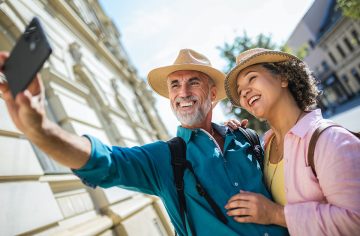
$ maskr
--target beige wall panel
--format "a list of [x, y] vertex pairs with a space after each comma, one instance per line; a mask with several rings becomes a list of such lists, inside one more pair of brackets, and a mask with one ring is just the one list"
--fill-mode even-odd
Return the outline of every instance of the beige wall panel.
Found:
[[[26, 20], [28, 22], [36, 15], [32, 9], [31, 9], [23, 3], [26, 3], [26, 1], [13, 0], [9, 0], [7, 4], [8, 4], [17, 11], [19, 11], [20, 14], [21, 12], [21, 18]], [[21, 27], [19, 27], [23, 30], [25, 26]]]
[[130, 125], [131, 124], [126, 123], [126, 122], [123, 118], [113, 115], [111, 115], [111, 117], [114, 123], [118, 129], [118, 130], [122, 137], [129, 139], [137, 140], [136, 133], [135, 135], [134, 131]]
[[58, 58], [59, 57], [54, 56], [50, 56], [49, 61], [51, 65], [52, 69], [56, 70], [56, 71], [62, 75], [62, 77], [67, 78], [68, 72], [68, 70], [65, 65], [63, 60]]
[[134, 195], [138, 193], [124, 189], [117, 187], [113, 187], [111, 188], [103, 189], [104, 193], [107, 198], [108, 202], [111, 204], [119, 201]]
[[36, 156], [35, 155], [32, 147], [28, 140], [9, 137], [0, 136], [0, 176], [39, 176], [44, 174], [42, 169]]
[[140, 211], [151, 204], [153, 200], [141, 194], [137, 194], [132, 198], [109, 206], [108, 211], [109, 214], [115, 217], [116, 221], [125, 219], [129, 217], [137, 212]]
[[109, 105], [113, 108], [118, 111], [120, 110], [123, 111], [121, 107], [117, 101], [116, 99], [116, 95], [113, 93], [107, 93], [106, 95], [108, 99], [109, 103]]
[[137, 115], [138, 111], [135, 106], [140, 105], [138, 100], [134, 92], [134, 89], [125, 81], [117, 80], [118, 92], [121, 96], [123, 100], [122, 99], [122, 103], [126, 106], [128, 110], [131, 114], [130, 114], [133, 120], [140, 121], [138, 114]]
[[123, 142], [124, 142], [126, 147], [132, 147], [141, 145], [140, 142], [126, 139], [124, 139]]
[[[54, 18], [50, 18], [52, 19], [48, 19], [42, 24], [44, 24], [46, 28], [46, 32], [52, 43], [56, 45], [53, 45], [57, 47], [60, 49], [64, 48], [67, 49], [70, 43], [75, 41], [75, 37], [73, 35], [71, 31], [69, 31], [67, 27], [62, 24], [61, 24], [59, 20], [54, 20]], [[63, 36], [66, 35], [66, 37]]]
[[116, 232], [113, 230], [106, 230], [106, 231], [98, 235], [99, 236], [117, 236]]
[[350, 87], [351, 87], [353, 92], [358, 92], [359, 90], [359, 84], [353, 76], [351, 73], [350, 77], [351, 76], [348, 83]]
[[94, 56], [94, 52], [87, 48], [83, 48], [86, 50], [82, 50], [83, 54], [83, 55], [82, 59], [85, 66], [91, 69], [91, 71], [96, 77], [96, 79], [98, 79], [107, 83], [110, 84], [110, 79], [114, 77], [114, 74], [117, 74], [117, 72], [114, 72], [112, 67], [104, 61], [99, 61], [99, 59]]
[[94, 210], [84, 213], [78, 215], [67, 219], [65, 219], [59, 222], [59, 225], [63, 227], [69, 228], [89, 221], [97, 217], [98, 215], [98, 213]]
[[154, 197], [158, 199], [154, 202], [153, 206], [159, 217], [162, 221], [165, 229], [168, 233], [170, 235], [175, 235], [174, 227], [172, 225], [171, 220], [168, 214], [164, 205], [160, 199], [161, 198]]
[[65, 122], [63, 125], [63, 127], [69, 130], [74, 130], [77, 135], [82, 135], [86, 134], [91, 135], [97, 138], [103, 142], [104, 143], [109, 145], [110, 143], [110, 142], [106, 134], [103, 130], [95, 128], [92, 127], [84, 124], [73, 121], [71, 122]]
[[[49, 40], [51, 44], [52, 49], [52, 53], [50, 58], [50, 62], [51, 60], [53, 64], [57, 62], [64, 64], [64, 58], [63, 47], [60, 47], [59, 45], [52, 41], [53, 40], [49, 38]], [[60, 70], [59, 67], [57, 67], [57, 70]], [[56, 58], [56, 62], [55, 60], [52, 60]], [[64, 66], [66, 65], [61, 65]], [[65, 77], [67, 77], [66, 75]]]
[[41, 227], [56, 222], [62, 218], [61, 213], [49, 187], [47, 183], [32, 182], [28, 181], [29, 182], [10, 182], [0, 183], [0, 207], [1, 211], [0, 218], [0, 235], [15, 235]]
[[63, 50], [68, 48], [69, 43], [67, 39], [70, 37], [66, 36], [68, 37], [62, 37], [65, 35], [69, 35], [66, 33], [68, 33], [63, 26], [57, 24], [56, 25], [57, 21], [51, 19], [47, 21], [42, 21], [42, 25], [45, 27], [47, 37], [50, 43], [52, 48], [52, 52], [51, 57], [56, 57], [60, 60], [64, 60], [64, 55]]
[[156, 214], [155, 210], [150, 206], [148, 206], [140, 212], [121, 222], [121, 226], [117, 227], [122, 229], [129, 235], [154, 236], [158, 236], [167, 235], [167, 234], [161, 221], [157, 215]]
[[89, 193], [84, 189], [78, 189], [80, 190], [76, 190], [65, 192], [59, 193], [55, 195], [57, 201], [64, 217], [65, 218], [83, 213], [90, 210], [94, 209], [94, 206]]
[[20, 132], [13, 123], [11, 119], [7, 110], [6, 105], [3, 99], [1, 97], [0, 100], [0, 132], [1, 130], [13, 133], [20, 133]]
[[[111, 80], [105, 79], [103, 83], [101, 80], [102, 84], [102, 88], [106, 95], [107, 97], [109, 93], [110, 94], [113, 96], [115, 95], [115, 91], [111, 82]], [[96, 76], [95, 78], [97, 78]]]
[[[21, 20], [18, 16], [9, 5], [10, 4], [6, 4], [2, 3], [4, 4], [0, 4], [0, 8], [6, 15], [11, 21], [14, 25], [10, 26], [21, 30], [25, 29], [25, 26]], [[15, 42], [12, 42], [12, 45], [15, 45]], [[19, 35], [14, 35], [16, 36], [20, 37], [20, 33]], [[16, 32], [19, 30], [15, 30]], [[9, 28], [8, 30], [10, 30]]]
[[[61, 85], [55, 82], [50, 82], [49, 84], [55, 94], [59, 94], [64, 95], [82, 104], [87, 105], [88, 105], [87, 101], [85, 97], [86, 96], [90, 93], [87, 88], [80, 84], [76, 83], [72, 83], [72, 85], [66, 84], [61, 84]], [[73, 87], [68, 87], [68, 86], [72, 86]]]
[[[90, 124], [97, 127], [101, 127], [101, 124], [96, 114], [92, 108], [88, 105], [85, 105], [81, 103], [79, 103], [70, 98], [66, 96], [60, 95], [58, 95], [58, 98], [63, 106], [66, 114], [61, 114], [64, 116], [57, 116], [58, 119], [61, 120], [65, 119], [67, 117], [73, 118], [82, 122]], [[55, 114], [58, 115], [62, 115], [60, 114]]]
[[0, 21], [0, 42], [1, 42], [0, 46], [0, 50], [3, 51], [10, 51], [13, 46], [13, 41], [11, 39], [12, 35], [11, 34], [7, 34], [7, 31], [9, 27], [4, 25], [5, 26], [1, 25], [4, 23]]
[[85, 235], [96, 235], [102, 232], [106, 229], [111, 227], [112, 224], [111, 219], [105, 216], [100, 216], [94, 211], [89, 211], [89, 212], [77, 215], [77, 216], [66, 219], [59, 222], [57, 226], [47, 229], [34, 235], [41, 236], [46, 236], [50, 235], [55, 236], [62, 236]]
[[144, 142], [145, 143], [149, 143], [153, 142], [153, 140], [149, 135], [147, 132], [140, 128], [137, 129], [137, 130], [139, 133]]
[[92, 196], [97, 207], [98, 208], [103, 208], [107, 206], [133, 196], [137, 194], [139, 194], [138, 193], [120, 188], [118, 187], [112, 187], [105, 189], [103, 188], [89, 189], [89, 191]]
[[75, 235], [79, 236], [94, 235], [98, 235], [98, 234], [103, 232], [113, 226], [112, 220], [109, 217], [105, 216], [97, 216], [96, 218], [84, 223], [74, 227], [70, 228], [64, 232], [65, 234], [70, 236]]

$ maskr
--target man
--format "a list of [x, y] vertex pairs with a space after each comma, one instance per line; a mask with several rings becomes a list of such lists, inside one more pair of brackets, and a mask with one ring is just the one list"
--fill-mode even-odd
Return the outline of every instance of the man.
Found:
[[[184, 189], [187, 209], [186, 220], [186, 227], [182, 222], [172, 168], [170, 151], [167, 143], [160, 141], [138, 147], [129, 148], [109, 147], [103, 144], [97, 139], [89, 135], [81, 137], [68, 133], [47, 119], [44, 110], [44, 90], [40, 79], [36, 78], [27, 90], [13, 99], [6, 84], [0, 84], [0, 89], [6, 102], [9, 112], [16, 126], [35, 144], [57, 161], [73, 169], [74, 173], [80, 177], [85, 184], [95, 188], [96, 186], [107, 187], [116, 186], [158, 196], [162, 199], [177, 232], [181, 235], [191, 235], [192, 230], [196, 235], [279, 235], [286, 234], [285, 229], [275, 226], [268, 226], [252, 224], [239, 224], [227, 215], [227, 224], [219, 220], [207, 200], [197, 192], [195, 178], [189, 171], [185, 171], [184, 178], [185, 185]], [[222, 126], [211, 123], [212, 113], [212, 103], [225, 98], [224, 83], [225, 75], [212, 67], [208, 59], [204, 56], [190, 49], [185, 49], [180, 51], [178, 56], [173, 65], [158, 68], [151, 71], [148, 76], [148, 82], [155, 92], [170, 99], [171, 107], [181, 124], [178, 128], [177, 135], [184, 139], [187, 145], [187, 160], [191, 163], [198, 179], [225, 216], [227, 210], [224, 207], [231, 196], [242, 190], [249, 190], [269, 196], [262, 181], [262, 175], [261, 171], [248, 154], [246, 149], [250, 146], [245, 138], [238, 131], [233, 132]], [[6, 55], [0, 54], [0, 64], [4, 62]]]

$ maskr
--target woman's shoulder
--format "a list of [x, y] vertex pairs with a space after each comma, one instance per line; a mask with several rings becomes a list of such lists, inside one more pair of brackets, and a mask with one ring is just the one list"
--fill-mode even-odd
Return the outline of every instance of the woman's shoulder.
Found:
[[333, 121], [325, 119], [322, 119], [313, 126], [311, 132], [309, 132], [310, 138], [320, 132], [322, 133], [320, 134], [318, 138], [319, 142], [325, 142], [329, 144], [336, 144], [337, 142], [348, 141], [355, 142], [359, 142], [360, 144], [360, 139], [354, 135], [351, 131]]
[[315, 132], [318, 132], [317, 129], [322, 129], [322, 127], [329, 127], [324, 129], [318, 137], [315, 143], [315, 159], [317, 159], [321, 156], [334, 156], [338, 158], [342, 156], [353, 156], [360, 152], [360, 139], [357, 137], [344, 127], [337, 124], [332, 121], [323, 119], [321, 123], [320, 121], [313, 129], [313, 132], [311, 133], [311, 137], [309, 137], [309, 143], [312, 136], [316, 135]]
[[268, 145], [270, 141], [272, 136], [273, 136], [274, 132], [270, 129], [267, 131], [266, 131], [263, 138], [264, 142], [264, 147], [265, 151], [267, 149], [267, 145]]

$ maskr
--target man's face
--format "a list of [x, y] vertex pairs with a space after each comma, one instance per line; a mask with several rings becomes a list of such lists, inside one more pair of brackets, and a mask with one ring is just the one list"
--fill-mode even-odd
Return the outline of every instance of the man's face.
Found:
[[191, 126], [198, 125], [205, 121], [205, 119], [211, 109], [212, 105], [212, 100], [214, 100], [216, 96], [216, 88], [211, 82], [208, 76], [200, 72], [194, 71], [176, 71], [168, 76], [167, 85], [168, 83], [169, 96], [172, 109], [177, 118], [181, 124], [187, 126]]

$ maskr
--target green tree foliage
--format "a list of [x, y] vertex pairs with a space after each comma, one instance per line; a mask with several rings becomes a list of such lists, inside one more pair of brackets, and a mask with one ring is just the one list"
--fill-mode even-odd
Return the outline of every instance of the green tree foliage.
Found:
[[[280, 50], [289, 52], [287, 51], [291, 50], [285, 45], [281, 46], [276, 45], [272, 40], [271, 35], [260, 34], [254, 38], [249, 37], [245, 31], [242, 35], [235, 37], [234, 41], [230, 43], [225, 42], [223, 46], [216, 47], [220, 50], [220, 54], [227, 62], [227, 66], [225, 69], [226, 73], [230, 71], [236, 64], [236, 58], [240, 53], [249, 49], [256, 48], [264, 48]], [[264, 133], [268, 128], [266, 123], [257, 119], [245, 110], [238, 107], [234, 107], [228, 99], [227, 99], [222, 102], [226, 109], [226, 112], [229, 116], [239, 120], [248, 119], [249, 123], [248, 127], [254, 129], [260, 134]]]
[[360, 19], [360, 0], [337, 0], [337, 7], [339, 7], [342, 11], [345, 17], [346, 16], [355, 19]]

